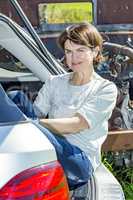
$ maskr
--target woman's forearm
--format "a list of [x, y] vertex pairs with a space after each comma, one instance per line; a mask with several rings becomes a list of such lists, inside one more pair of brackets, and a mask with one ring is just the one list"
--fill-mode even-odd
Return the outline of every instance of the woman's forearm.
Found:
[[75, 133], [87, 128], [88, 128], [88, 124], [84, 119], [84, 118], [78, 115], [75, 116], [70, 118], [65, 118], [49, 119], [40, 119], [39, 121], [41, 125], [58, 134], [64, 134]]

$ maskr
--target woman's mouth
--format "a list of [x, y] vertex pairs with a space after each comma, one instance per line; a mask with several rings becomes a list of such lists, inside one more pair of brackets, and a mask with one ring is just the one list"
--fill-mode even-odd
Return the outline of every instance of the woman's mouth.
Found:
[[76, 66], [81, 65], [81, 62], [76, 62], [78, 63], [72, 63], [72, 66]]
[[69, 68], [73, 70], [79, 69], [82, 63], [83, 62], [73, 62], [73, 64], [72, 62], [70, 66], [69, 64]]

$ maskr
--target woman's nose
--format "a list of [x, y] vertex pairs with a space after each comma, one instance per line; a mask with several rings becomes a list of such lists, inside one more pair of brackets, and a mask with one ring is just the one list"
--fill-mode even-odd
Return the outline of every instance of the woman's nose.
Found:
[[72, 55], [72, 59], [73, 61], [77, 61], [78, 57], [76, 52], [73, 52]]

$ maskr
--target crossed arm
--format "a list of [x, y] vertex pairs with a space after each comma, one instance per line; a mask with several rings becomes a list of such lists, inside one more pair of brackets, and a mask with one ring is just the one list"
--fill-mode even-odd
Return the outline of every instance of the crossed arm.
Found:
[[39, 123], [43, 126], [47, 128], [55, 133], [60, 134], [67, 134], [79, 132], [82, 130], [87, 129], [89, 128], [89, 124], [88, 123], [81, 115], [77, 113], [76, 115], [75, 113], [75, 116], [68, 118], [64, 118], [50, 119], [46, 119], [44, 118], [39, 120]]

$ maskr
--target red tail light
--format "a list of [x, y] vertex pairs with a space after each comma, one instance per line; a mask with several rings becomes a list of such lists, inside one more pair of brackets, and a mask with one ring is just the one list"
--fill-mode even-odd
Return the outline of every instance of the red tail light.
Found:
[[0, 200], [68, 200], [69, 198], [69, 193], [67, 183], [62, 168], [58, 162], [53, 162], [47, 165], [43, 165], [33, 168], [24, 171], [12, 178], [0, 191]]

